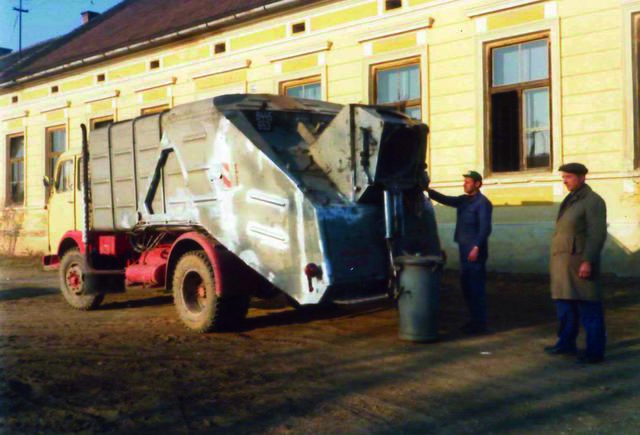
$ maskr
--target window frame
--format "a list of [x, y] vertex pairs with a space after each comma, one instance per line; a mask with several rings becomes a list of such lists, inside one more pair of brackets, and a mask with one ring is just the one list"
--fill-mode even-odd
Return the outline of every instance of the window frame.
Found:
[[92, 131], [96, 129], [95, 125], [99, 123], [108, 122], [106, 121], [111, 121], [111, 123], [115, 123], [115, 120], [113, 115], [104, 115], [106, 116], [94, 117], [96, 118], [91, 118], [89, 123], [90, 125], [90, 131]]
[[[60, 124], [57, 125], [46, 127], [45, 132], [45, 143], [46, 147], [45, 158], [45, 174], [53, 183], [56, 172], [56, 167], [51, 167], [51, 161], [54, 157], [57, 159], [68, 149], [68, 145], [67, 124]], [[52, 132], [62, 130], [63, 130], [65, 139], [64, 150], [59, 152], [52, 152]], [[46, 190], [46, 197], [48, 198], [52, 192], [51, 185]], [[57, 167], [57, 160], [56, 164]]]
[[[554, 164], [554, 119], [553, 102], [552, 49], [552, 36], [550, 30], [544, 30], [531, 33], [493, 40], [484, 42], [483, 46], [484, 74], [484, 111], [485, 115], [484, 126], [484, 148], [485, 168], [487, 175], [510, 175], [526, 173], [546, 173], [551, 172]], [[518, 119], [519, 143], [520, 160], [518, 170], [502, 171], [494, 171], [492, 157], [492, 114], [493, 114], [491, 101], [493, 95], [513, 91], [518, 92], [518, 101], [520, 105], [520, 113]], [[504, 85], [493, 86], [493, 50], [499, 48], [532, 42], [545, 39], [547, 43], [547, 78], [543, 79]], [[524, 124], [524, 119], [526, 115], [524, 111], [523, 95], [525, 91], [548, 87], [549, 129], [550, 146], [549, 151], [549, 164], [545, 167], [527, 168], [526, 163]]]
[[[7, 181], [6, 186], [6, 195], [5, 206], [24, 206], [26, 198], [26, 193], [25, 189], [26, 185], [26, 136], [24, 132], [20, 132], [16, 133], [13, 133], [6, 136], [6, 161], [7, 165], [6, 178]], [[12, 165], [16, 161], [21, 161], [23, 170], [22, 183], [22, 190], [23, 194], [22, 201], [15, 201], [11, 194], [12, 178]], [[19, 159], [11, 159], [11, 140], [22, 136], [23, 146], [23, 156]]]
[[[370, 100], [375, 105], [393, 107], [405, 113], [405, 109], [416, 107], [420, 109], [421, 116], [420, 120], [424, 119], [424, 112], [422, 102], [424, 89], [422, 77], [422, 65], [420, 56], [411, 56], [411, 57], [375, 63], [370, 65], [369, 83], [371, 83], [370, 94]], [[413, 65], [417, 65], [419, 73], [419, 94], [418, 98], [410, 100], [404, 100], [399, 102], [387, 103], [377, 103], [378, 97], [378, 72], [406, 67]]]
[[157, 105], [154, 106], [146, 107], [140, 109], [140, 114], [141, 116], [150, 115], [161, 113], [167, 111], [171, 109], [170, 105], [167, 103], [163, 104]]
[[[321, 97], [323, 96], [322, 81], [322, 77], [319, 73], [314, 75], [295, 79], [283, 81], [279, 82], [279, 94], [287, 97], [287, 91], [292, 88], [302, 86], [314, 84], [318, 84], [320, 87], [320, 93]], [[321, 99], [318, 101], [322, 101], [322, 97]]]

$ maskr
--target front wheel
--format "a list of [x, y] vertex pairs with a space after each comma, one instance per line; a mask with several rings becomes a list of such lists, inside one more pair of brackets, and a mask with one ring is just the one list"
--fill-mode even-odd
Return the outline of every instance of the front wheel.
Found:
[[65, 299], [73, 308], [85, 311], [92, 310], [98, 307], [104, 299], [104, 295], [100, 294], [87, 294], [88, 289], [84, 279], [84, 275], [87, 270], [85, 259], [78, 249], [74, 248], [67, 251], [62, 258], [60, 266], [60, 288]]
[[184, 324], [190, 329], [197, 332], [207, 332], [224, 330], [234, 327], [243, 320], [247, 313], [249, 304], [249, 297], [218, 296], [216, 292], [215, 275], [209, 259], [203, 251], [192, 251], [182, 256], [176, 265], [173, 282], [174, 301], [178, 315]]

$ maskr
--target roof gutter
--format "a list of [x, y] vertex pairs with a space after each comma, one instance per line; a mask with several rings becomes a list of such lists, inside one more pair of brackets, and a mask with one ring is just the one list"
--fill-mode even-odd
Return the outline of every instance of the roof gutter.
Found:
[[294, 7], [305, 2], [305, 0], [282, 0], [277, 2], [234, 14], [195, 26], [170, 33], [126, 46], [114, 49], [108, 51], [71, 62], [62, 65], [8, 81], [0, 84], [0, 89], [9, 88], [30, 81], [64, 72], [72, 69], [93, 64], [127, 54], [155, 47], [187, 37], [205, 33], [211, 30], [218, 29], [227, 25], [247, 21], [263, 13], [275, 10]]

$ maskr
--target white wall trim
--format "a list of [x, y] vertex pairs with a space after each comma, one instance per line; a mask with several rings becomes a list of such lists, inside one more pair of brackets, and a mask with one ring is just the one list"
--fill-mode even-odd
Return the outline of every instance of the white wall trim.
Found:
[[95, 102], [117, 97], [121, 94], [119, 90], [114, 90], [112, 91], [95, 95], [82, 102], [85, 104], [89, 104]]
[[327, 51], [331, 49], [333, 45], [333, 41], [325, 41], [320, 43], [282, 52], [276, 55], [267, 56], [267, 60], [271, 63], [314, 53], [322, 52]]
[[373, 40], [386, 38], [392, 36], [394, 36], [419, 30], [432, 28], [435, 21], [433, 17], [428, 17], [427, 21], [423, 23], [416, 25], [407, 27], [399, 28], [401, 29], [396, 28], [392, 30], [380, 31], [370, 33], [361, 37], [357, 40], [359, 44], [360, 43], [368, 42]]
[[52, 105], [46, 107], [41, 109], [39, 113], [45, 113], [53, 111], [62, 109], [66, 109], [71, 106], [71, 102], [69, 101], [65, 101], [63, 102], [57, 102]]
[[467, 15], [470, 19], [481, 15], [485, 15], [506, 10], [529, 5], [542, 2], [546, 0], [503, 0], [491, 6], [482, 6], [469, 9], [468, 8]]
[[29, 111], [27, 110], [23, 110], [19, 111], [13, 112], [7, 114], [6, 116], [1, 119], [1, 121], [8, 121], [21, 118], [25, 118], [29, 116]]
[[248, 59], [246, 60], [229, 64], [216, 68], [206, 70], [198, 72], [192, 75], [192, 80], [194, 80], [214, 75], [232, 71], [248, 68], [251, 64], [251, 60]]
[[137, 93], [161, 87], [172, 85], [176, 83], [177, 79], [176, 77], [170, 77], [169, 79], [165, 79], [158, 81], [152, 82], [145, 84], [142, 86], [134, 89], [134, 92]]

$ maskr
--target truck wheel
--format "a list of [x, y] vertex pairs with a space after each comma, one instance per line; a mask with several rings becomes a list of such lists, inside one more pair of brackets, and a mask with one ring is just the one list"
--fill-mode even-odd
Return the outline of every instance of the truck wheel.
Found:
[[104, 295], [100, 294], [86, 294], [87, 290], [86, 284], [83, 281], [83, 275], [87, 270], [84, 256], [79, 251], [76, 247], [67, 251], [62, 258], [60, 266], [60, 288], [65, 299], [73, 308], [86, 311], [94, 309], [98, 307], [104, 299]]
[[249, 304], [249, 297], [218, 297], [215, 291], [215, 276], [208, 258], [203, 251], [192, 251], [182, 256], [176, 265], [173, 283], [174, 301], [179, 317], [188, 328], [197, 332], [204, 332], [219, 331], [231, 328], [235, 326], [246, 317]]

